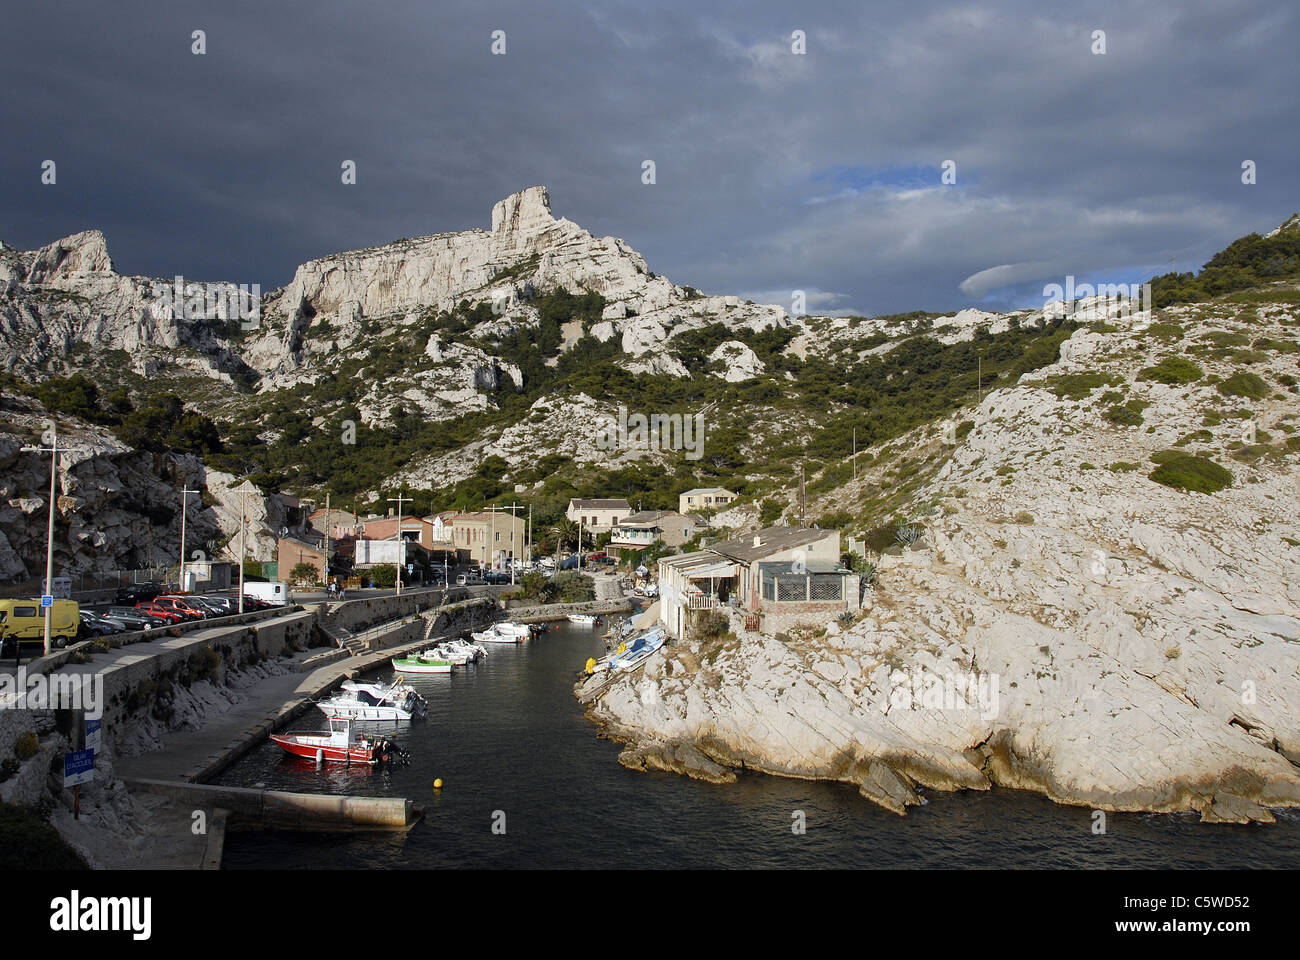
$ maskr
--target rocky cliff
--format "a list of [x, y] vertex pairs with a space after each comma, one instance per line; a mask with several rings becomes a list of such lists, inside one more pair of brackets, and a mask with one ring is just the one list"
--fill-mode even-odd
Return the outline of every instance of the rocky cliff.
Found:
[[854, 783], [864, 795], [900, 814], [930, 790], [1020, 788], [1100, 810], [1194, 810], [1210, 821], [1272, 820], [1271, 809], [1300, 803], [1300, 519], [1300, 405], [1295, 390], [1300, 329], [1293, 304], [1247, 307], [1219, 304], [1108, 319], [1064, 342], [1058, 362], [985, 397], [977, 407], [903, 437], [854, 480], [825, 495], [813, 511], [850, 504], [890, 486], [895, 473], [928, 477], [901, 513], [926, 531], [913, 545], [892, 547], [876, 558], [877, 581], [854, 616], [781, 634], [746, 632], [738, 618], [725, 636], [668, 646], [593, 702], [590, 716], [627, 744], [623, 763], [725, 782], [736, 768]]

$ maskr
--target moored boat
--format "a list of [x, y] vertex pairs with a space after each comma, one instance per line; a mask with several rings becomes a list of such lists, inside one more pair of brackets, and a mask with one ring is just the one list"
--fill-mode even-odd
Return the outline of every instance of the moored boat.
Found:
[[400, 682], [386, 686], [378, 684], [350, 681], [345, 681], [341, 692], [326, 700], [317, 702], [317, 707], [328, 716], [339, 716], [364, 721], [397, 721], [421, 718], [427, 714], [427, 702], [413, 689]]
[[592, 615], [586, 614], [568, 614], [567, 619], [574, 624], [582, 626], [595, 626], [600, 622], [598, 618]]
[[448, 674], [452, 672], [453, 662], [437, 656], [433, 650], [427, 650], [418, 655], [396, 658], [392, 658], [391, 663], [394, 670], [399, 673], [410, 674]]
[[516, 633], [505, 632], [498, 630], [499, 624], [495, 624], [486, 630], [472, 633], [471, 637], [479, 644], [490, 643], [508, 643], [517, 644], [522, 642], [527, 637]]
[[337, 762], [368, 765], [405, 762], [410, 758], [395, 742], [385, 738], [369, 738], [362, 733], [355, 742], [351, 739], [352, 719], [345, 717], [330, 717], [330, 731], [326, 734], [271, 734], [270, 739], [287, 752], [293, 755], [322, 762]]

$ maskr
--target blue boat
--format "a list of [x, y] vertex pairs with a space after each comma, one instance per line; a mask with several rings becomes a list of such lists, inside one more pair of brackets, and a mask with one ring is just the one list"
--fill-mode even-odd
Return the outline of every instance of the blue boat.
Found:
[[630, 641], [609, 657], [608, 666], [609, 671], [626, 671], [634, 669], [666, 643], [666, 633], [662, 627], [655, 627]]

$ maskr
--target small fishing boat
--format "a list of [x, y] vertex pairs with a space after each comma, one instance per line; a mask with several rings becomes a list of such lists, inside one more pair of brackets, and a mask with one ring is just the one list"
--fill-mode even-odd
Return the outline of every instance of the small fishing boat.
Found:
[[530, 638], [535, 632], [534, 628], [530, 625], [514, 621], [502, 621], [495, 624], [494, 626], [498, 632], [508, 635], [516, 635], [524, 639]]
[[352, 719], [347, 717], [331, 717], [329, 734], [272, 734], [269, 739], [292, 755], [322, 762], [339, 762], [353, 764], [372, 765], [386, 763], [404, 763], [409, 761], [409, 755], [394, 742], [386, 738], [368, 738], [363, 732], [356, 741], [351, 740]]
[[400, 682], [385, 686], [379, 684], [345, 681], [341, 692], [326, 700], [317, 702], [316, 706], [328, 716], [348, 717], [359, 721], [402, 721], [425, 717], [427, 713], [427, 702], [413, 689]]
[[417, 655], [391, 659], [392, 666], [396, 672], [404, 674], [450, 674], [454, 666], [452, 662], [439, 656], [432, 650], [427, 650]]
[[624, 642], [608, 659], [607, 670], [624, 672], [634, 669], [647, 659], [666, 642], [666, 634], [662, 628], [656, 627], [628, 642]]
[[570, 622], [578, 625], [591, 627], [596, 625], [600, 622], [598, 618], [592, 615], [586, 614], [569, 614], [567, 618]]

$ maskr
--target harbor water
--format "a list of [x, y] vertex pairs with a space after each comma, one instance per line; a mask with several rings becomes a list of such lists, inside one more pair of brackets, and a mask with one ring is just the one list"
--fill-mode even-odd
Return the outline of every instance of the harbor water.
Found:
[[[899, 817], [860, 797], [853, 786], [740, 773], [734, 785], [711, 785], [672, 774], [632, 772], [617, 764], [620, 745], [600, 739], [571, 693], [576, 673], [589, 656], [603, 655], [602, 628], [563, 625], [517, 646], [493, 645], [487, 659], [449, 675], [408, 678], [429, 702], [429, 718], [409, 723], [363, 725], [368, 732], [391, 733], [412, 754], [409, 766], [372, 771], [293, 759], [268, 741], [229, 770], [218, 783], [286, 790], [408, 797], [425, 808], [425, 818], [405, 835], [233, 832], [226, 837], [225, 868], [894, 868], [1294, 868], [1300, 865], [1300, 812], [1281, 811], [1277, 825], [1202, 825], [1196, 815], [1107, 814], [1104, 833], [1095, 833], [1091, 810], [1056, 805], [1038, 795], [1007, 790], [955, 793], [926, 792], [928, 803]], [[294, 731], [326, 728], [323, 714], [316, 710], [291, 725]]]

